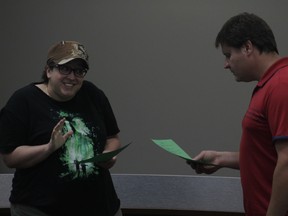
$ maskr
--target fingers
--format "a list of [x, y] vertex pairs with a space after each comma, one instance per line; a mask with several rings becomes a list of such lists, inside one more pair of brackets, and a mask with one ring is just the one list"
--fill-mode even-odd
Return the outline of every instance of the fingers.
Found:
[[65, 118], [62, 118], [56, 125], [53, 130], [54, 133], [61, 133], [65, 122]]
[[73, 133], [73, 131], [68, 131], [67, 133], [63, 134], [63, 129], [65, 122], [65, 118], [62, 118], [55, 126], [53, 129], [51, 136], [51, 143], [50, 141], [51, 148], [54, 151], [61, 147], [66, 141]]
[[201, 152], [191, 160], [185, 162], [190, 165], [192, 169], [194, 169], [197, 174], [201, 174], [203, 173], [207, 174], [211, 174], [217, 171], [220, 167], [220, 166], [213, 164], [217, 161], [215, 161], [216, 155], [217, 155], [215, 151], [203, 151]]
[[73, 135], [73, 131], [68, 131], [67, 133], [63, 135], [64, 140], [66, 141], [67, 139]]
[[187, 160], [186, 163], [191, 166], [192, 170], [193, 168], [197, 174], [207, 173], [206, 172], [206, 165], [202, 164], [203, 163], [198, 163], [195, 161]]
[[186, 163], [191, 166], [192, 169], [196, 169], [197, 163], [193, 160], [194, 161], [190, 160], [187, 160]]
[[198, 174], [206, 173], [205, 172], [204, 170], [205, 170], [203, 166], [204, 165], [197, 164], [195, 167], [195, 172]]
[[103, 168], [105, 169], [109, 169], [113, 167], [116, 162], [116, 156], [114, 157], [110, 160], [106, 162], [99, 163], [98, 165]]
[[[66, 119], [64, 118], [62, 118], [56, 125], [53, 130], [54, 134], [55, 134], [58, 135], [56, 134], [62, 135], [63, 129], [65, 122]], [[69, 131], [62, 136], [66, 139], [68, 139], [73, 133], [73, 131]]]
[[192, 161], [201, 161], [205, 160], [206, 156], [207, 158], [207, 152], [209, 151], [202, 151], [192, 159], [194, 160]]

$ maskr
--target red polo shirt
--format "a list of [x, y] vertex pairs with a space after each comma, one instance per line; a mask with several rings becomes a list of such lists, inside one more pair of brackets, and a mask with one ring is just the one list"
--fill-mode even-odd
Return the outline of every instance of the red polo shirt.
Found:
[[242, 121], [242, 135], [240, 147], [240, 169], [244, 201], [244, 207], [247, 215], [255, 216], [265, 215], [268, 207], [271, 194], [273, 175], [277, 160], [277, 155], [274, 144], [274, 140], [284, 139], [288, 139], [288, 57], [281, 59], [271, 66], [258, 83], [253, 92], [249, 107]]

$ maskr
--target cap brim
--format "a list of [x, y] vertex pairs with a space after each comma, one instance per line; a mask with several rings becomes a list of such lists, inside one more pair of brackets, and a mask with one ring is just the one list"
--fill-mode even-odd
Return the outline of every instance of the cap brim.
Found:
[[69, 58], [67, 59], [63, 59], [59, 62], [57, 63], [60, 65], [68, 63], [70, 61], [76, 59], [74, 58]]

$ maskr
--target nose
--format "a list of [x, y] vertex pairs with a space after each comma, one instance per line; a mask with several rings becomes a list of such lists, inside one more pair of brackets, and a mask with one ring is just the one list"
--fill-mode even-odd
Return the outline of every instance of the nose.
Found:
[[66, 76], [71, 79], [75, 79], [76, 78], [74, 70], [70, 70], [72, 71]]
[[224, 65], [224, 69], [226, 69], [230, 68], [228, 61], [225, 61]]

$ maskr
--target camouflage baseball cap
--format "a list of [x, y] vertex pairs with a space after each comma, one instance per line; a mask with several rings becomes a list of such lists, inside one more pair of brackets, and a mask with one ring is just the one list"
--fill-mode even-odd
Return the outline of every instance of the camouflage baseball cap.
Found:
[[87, 65], [87, 69], [89, 67], [88, 60], [88, 55], [83, 45], [78, 42], [74, 41], [62, 41], [54, 45], [49, 49], [47, 58], [47, 62], [51, 62], [52, 61], [57, 64], [60, 65], [64, 64], [72, 60], [77, 58], [81, 59], [85, 61]]

